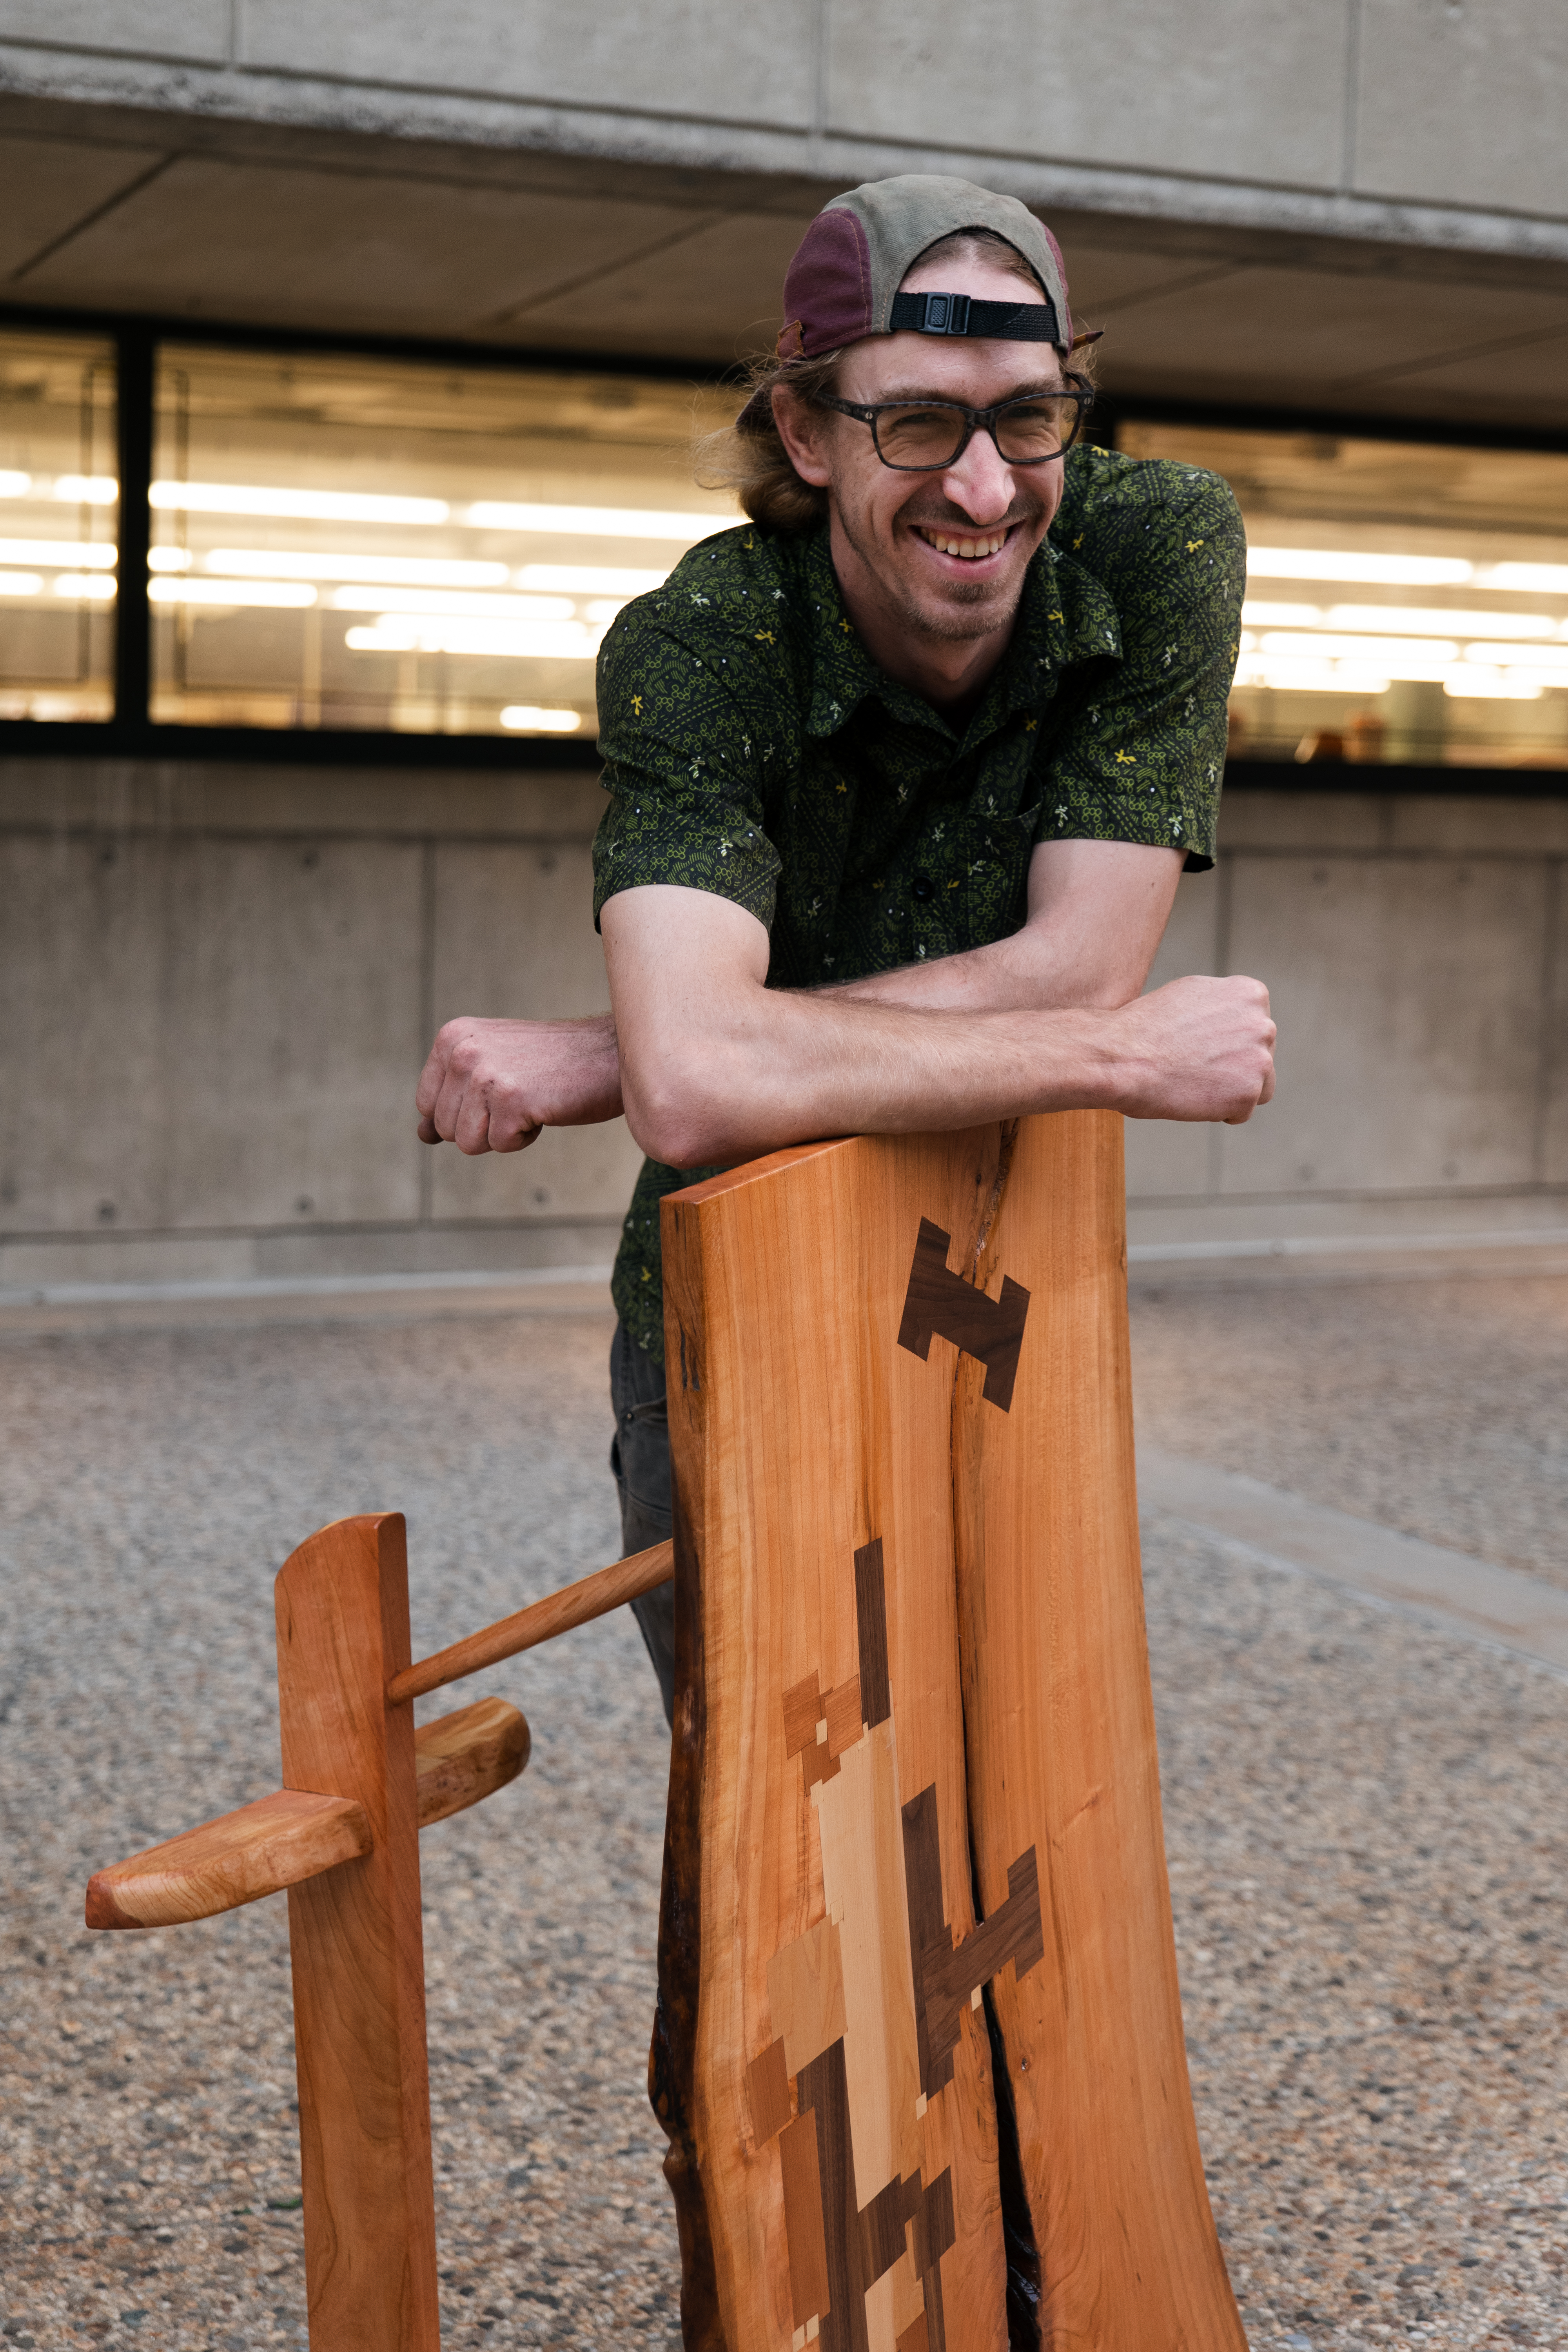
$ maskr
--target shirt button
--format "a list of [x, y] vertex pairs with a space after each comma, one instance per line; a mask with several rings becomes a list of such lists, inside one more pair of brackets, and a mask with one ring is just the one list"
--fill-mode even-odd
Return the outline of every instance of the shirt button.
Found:
[[934, 894], [934, 886], [928, 877], [921, 875], [914, 879], [912, 886], [912, 894], [915, 898], [921, 901], [929, 900]]

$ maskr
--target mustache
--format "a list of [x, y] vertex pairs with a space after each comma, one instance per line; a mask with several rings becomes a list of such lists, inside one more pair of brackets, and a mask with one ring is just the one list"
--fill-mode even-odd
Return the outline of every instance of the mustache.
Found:
[[948, 506], [936, 514], [903, 509], [900, 519], [916, 528], [942, 532], [948, 535], [973, 537], [991, 534], [1037, 521], [1044, 511], [1043, 501], [1026, 504], [1016, 512], [1010, 510], [1003, 519], [980, 524], [960, 510]]

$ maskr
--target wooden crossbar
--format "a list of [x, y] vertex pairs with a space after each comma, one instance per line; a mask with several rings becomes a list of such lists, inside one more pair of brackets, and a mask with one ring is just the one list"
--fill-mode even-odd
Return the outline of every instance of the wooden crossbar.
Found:
[[[369, 1853], [374, 1841], [363, 1806], [343, 1798], [284, 1789], [99, 1872], [89, 1881], [85, 1924], [96, 1929], [139, 1929], [188, 1924], [263, 1898]], [[519, 1776], [531, 1749], [528, 1725], [517, 1708], [491, 1696], [418, 1729], [415, 1740], [417, 1821], [421, 1830], [480, 1801]]]
[[673, 1543], [667, 1541], [616, 1562], [395, 1674], [387, 1684], [386, 1696], [392, 1705], [411, 1700], [523, 1652], [605, 1614], [670, 1580], [674, 1572]]

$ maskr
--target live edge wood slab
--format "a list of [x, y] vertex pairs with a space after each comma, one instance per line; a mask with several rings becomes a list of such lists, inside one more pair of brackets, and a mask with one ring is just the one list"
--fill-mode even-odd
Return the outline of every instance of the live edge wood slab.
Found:
[[675, 1510], [677, 1701], [650, 2090], [671, 2142], [688, 2352], [996, 2352], [1012, 2343], [1062, 2352], [1246, 2352], [1205, 2193], [1184, 2062], [1142, 1605], [1129, 1378], [1120, 1119], [1083, 1111], [933, 1139], [855, 1139], [782, 1153], [667, 1198], [662, 1223]]

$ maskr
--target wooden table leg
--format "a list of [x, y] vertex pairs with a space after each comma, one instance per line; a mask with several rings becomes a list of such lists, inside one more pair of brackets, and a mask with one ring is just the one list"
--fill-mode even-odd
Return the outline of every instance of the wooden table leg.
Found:
[[422, 1938], [413, 1708], [387, 1703], [387, 1682], [410, 1662], [405, 1520], [392, 1513], [347, 1517], [312, 1535], [286, 1562], [275, 1584], [283, 1775], [287, 1788], [354, 1800], [370, 1818], [372, 1851], [289, 1891], [310, 2327], [312, 2352], [439, 2352]]

